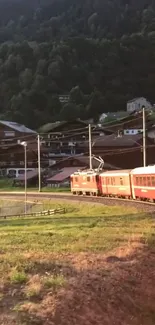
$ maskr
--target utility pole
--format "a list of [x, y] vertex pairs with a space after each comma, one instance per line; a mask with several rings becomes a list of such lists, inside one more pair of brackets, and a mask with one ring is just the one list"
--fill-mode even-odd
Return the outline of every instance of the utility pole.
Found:
[[27, 143], [25, 142], [24, 146], [25, 160], [25, 216], [27, 212]]
[[92, 170], [92, 146], [91, 131], [91, 124], [89, 124], [89, 156], [90, 170]]
[[39, 192], [41, 192], [41, 163], [40, 159], [41, 161], [40, 156], [40, 135], [38, 135], [38, 181], [39, 185], [38, 183], [39, 187]]
[[146, 167], [146, 125], [145, 112], [145, 108], [143, 105], [143, 166]]
[[17, 142], [19, 142], [17, 143], [24, 147], [24, 158], [25, 164], [24, 162], [25, 168], [24, 178], [25, 180], [25, 216], [27, 212], [27, 143], [26, 141], [22, 141], [22, 143], [19, 139]]

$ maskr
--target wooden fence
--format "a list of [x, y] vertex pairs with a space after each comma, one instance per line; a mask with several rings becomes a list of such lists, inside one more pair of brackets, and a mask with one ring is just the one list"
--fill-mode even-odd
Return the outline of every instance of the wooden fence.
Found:
[[39, 212], [33, 212], [24, 214], [26, 213], [23, 213], [10, 215], [6, 215], [0, 216], [0, 218], [4, 218], [5, 219], [11, 217], [22, 217], [27, 216], [25, 217], [41, 216], [51, 216], [57, 214], [62, 214], [66, 213], [66, 212], [65, 208], [59, 208], [55, 209], [51, 209]]

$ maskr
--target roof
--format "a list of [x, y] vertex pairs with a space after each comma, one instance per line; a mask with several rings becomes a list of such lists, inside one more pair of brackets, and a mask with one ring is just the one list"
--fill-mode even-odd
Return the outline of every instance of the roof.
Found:
[[[77, 161], [77, 166], [79, 166], [78, 164], [83, 163], [83, 167], [80, 167], [81, 168], [86, 167], [84, 168], [88, 168], [89, 164], [89, 156], [85, 156], [81, 154], [82, 155], [78, 155], [73, 157], [73, 156], [65, 158], [57, 162], [53, 165], [48, 168], [50, 168], [54, 169], [59, 166], [63, 161], [64, 165], [66, 161], [72, 160]], [[113, 165], [109, 164], [105, 162], [103, 168], [108, 169], [116, 170], [117, 169], [121, 169]], [[92, 166], [94, 169], [99, 167], [99, 163], [96, 159], [95, 160], [93, 156], [92, 158]], [[78, 167], [74, 167], [77, 168], [78, 168]], [[72, 168], [71, 166], [70, 168]]]
[[[132, 112], [128, 115], [126, 117], [122, 117], [118, 119], [116, 119], [104, 124], [103, 122], [103, 128], [111, 128], [111, 131], [114, 128], [120, 129], [120, 126], [123, 129], [125, 125], [131, 123], [135, 125], [136, 127], [141, 124], [142, 124], [143, 117], [143, 113], [140, 111], [136, 111]], [[146, 108], [146, 125], [153, 123], [150, 114], [150, 110], [149, 112]]]
[[[82, 162], [87, 166], [85, 167], [89, 166], [89, 156], [78, 156], [80, 157], [75, 158], [77, 157], [74, 158], [81, 162]], [[106, 169], [115, 169], [113, 170], [117, 169], [117, 167], [112, 165], [105, 162], [103, 168]], [[99, 167], [99, 163], [96, 159], [95, 160], [93, 156], [92, 159], [92, 166], [93, 168], [97, 168]]]
[[48, 123], [44, 125], [39, 128], [38, 132], [44, 133], [52, 131], [54, 131], [57, 127], [62, 126], [68, 123], [75, 122], [79, 122], [87, 126], [89, 123], [86, 121], [84, 121], [80, 119], [76, 119], [73, 121], [59, 121], [52, 123]]
[[0, 123], [16, 131], [23, 133], [31, 133], [29, 134], [33, 133], [36, 134], [37, 132], [28, 128], [25, 126], [15, 122], [7, 121], [0, 120]]
[[91, 176], [95, 176], [100, 174], [99, 173], [97, 170], [91, 170], [87, 169], [89, 170], [86, 169], [86, 170], [74, 172], [75, 173], [71, 174], [71, 176], [84, 175], [82, 176], [86, 175], [89, 176], [87, 175]]
[[103, 175], [108, 176], [118, 176], [125, 175], [129, 175], [131, 171], [132, 170], [129, 169], [125, 170], [119, 170], [111, 171], [107, 171], [101, 174], [101, 176], [105, 176]]
[[131, 174], [137, 175], [150, 174], [155, 174], [155, 165], [151, 166], [143, 167], [136, 168], [131, 171]]
[[125, 111], [119, 111], [117, 112], [111, 112], [107, 113], [107, 117], [118, 119], [121, 119], [122, 117], [122, 119], [129, 116], [129, 112]]
[[71, 174], [72, 174], [80, 169], [83, 169], [80, 167], [65, 167], [67, 168], [63, 168], [62, 171], [52, 177], [46, 180], [51, 182], [53, 181], [56, 182], [60, 182], [65, 180], [69, 178]]
[[59, 121], [57, 122], [44, 124], [44, 125], [40, 127], [38, 131], [43, 133], [50, 132], [52, 130], [53, 130], [58, 126], [60, 126], [64, 124], [66, 122], [62, 121], [62, 122]]
[[[33, 171], [35, 170], [27, 172], [27, 178], [26, 179], [28, 180], [33, 178], [37, 176], [38, 175], [38, 171]], [[17, 181], [25, 181], [25, 174], [23, 174], [19, 176], [14, 180]]]
[[128, 101], [128, 103], [133, 102], [142, 98], [147, 99], [143, 97], [137, 97], [135, 98], [134, 98]]
[[[132, 147], [136, 145], [138, 146], [139, 145], [138, 141], [142, 140], [142, 134], [132, 135], [127, 135], [117, 136], [116, 134], [112, 134], [112, 135], [96, 137], [98, 138], [94, 139], [93, 139], [92, 143], [92, 147], [101, 147], [99, 146], [108, 147], [128, 147]], [[88, 146], [88, 141], [86, 141], [85, 144], [85, 146]]]

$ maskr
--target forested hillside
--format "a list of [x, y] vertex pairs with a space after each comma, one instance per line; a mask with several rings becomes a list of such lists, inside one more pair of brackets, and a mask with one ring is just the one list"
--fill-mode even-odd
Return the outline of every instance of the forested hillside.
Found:
[[[24, 123], [31, 127], [35, 128], [46, 122], [77, 117], [86, 118], [92, 117], [97, 118], [100, 113], [125, 109], [127, 100], [135, 96], [146, 96], [150, 100], [155, 101], [155, 1], [150, 0], [48, 0], [0, 0], [0, 118], [10, 119]], [[70, 93], [70, 102], [62, 106], [57, 95]]]

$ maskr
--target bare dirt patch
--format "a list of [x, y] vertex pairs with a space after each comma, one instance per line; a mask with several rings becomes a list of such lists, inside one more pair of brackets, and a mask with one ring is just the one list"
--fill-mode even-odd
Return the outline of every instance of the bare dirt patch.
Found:
[[[64, 287], [54, 290], [51, 288], [42, 290], [41, 300], [33, 301], [25, 296], [25, 300], [18, 292], [25, 292], [23, 286], [8, 288], [4, 287], [1, 291], [4, 295], [0, 301], [0, 324], [7, 325], [21, 324], [64, 325], [122, 325], [155, 325], [155, 291], [154, 287], [155, 281], [155, 251], [141, 243], [136, 242], [127, 247], [123, 247], [106, 254], [78, 253], [80, 254], [62, 254], [58, 256], [61, 267], [61, 273], [66, 277], [66, 283]], [[28, 286], [33, 285], [33, 275]], [[37, 281], [40, 281], [38, 274]], [[109, 260], [109, 256], [114, 258]]]

